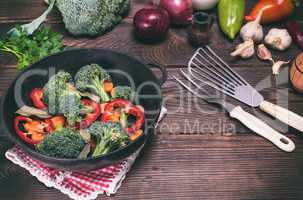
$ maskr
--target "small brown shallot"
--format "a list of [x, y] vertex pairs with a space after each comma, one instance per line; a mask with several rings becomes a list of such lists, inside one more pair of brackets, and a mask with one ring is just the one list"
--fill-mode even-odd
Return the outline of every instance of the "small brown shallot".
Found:
[[232, 56], [240, 56], [242, 58], [249, 58], [253, 56], [255, 52], [254, 45], [254, 41], [252, 39], [248, 39], [248, 40], [238, 45], [237, 46], [235, 51], [230, 54]]
[[38, 109], [36, 108], [24, 105], [25, 106], [23, 106], [16, 111], [15, 113], [25, 116], [34, 116], [45, 119], [48, 118], [53, 117], [46, 112], [48, 111]]
[[91, 136], [87, 129], [80, 129], [79, 133], [83, 140], [87, 143], [89, 143], [91, 140]]
[[288, 64], [290, 61], [277, 61], [276, 63], [275, 61], [272, 67], [272, 71], [273, 75], [278, 75], [279, 73], [280, 68], [284, 65]]
[[79, 159], [82, 159], [87, 158], [87, 157], [90, 152], [91, 148], [91, 144], [86, 144], [78, 156]]
[[267, 47], [263, 44], [259, 44], [257, 50], [257, 55], [259, 59], [266, 61], [272, 61], [270, 62], [274, 63], [274, 60], [273, 60], [271, 52], [269, 51]]

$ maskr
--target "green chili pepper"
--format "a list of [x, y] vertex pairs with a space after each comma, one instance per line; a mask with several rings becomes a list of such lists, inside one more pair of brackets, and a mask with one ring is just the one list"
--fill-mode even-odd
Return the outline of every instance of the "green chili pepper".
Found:
[[219, 21], [221, 29], [230, 39], [234, 39], [236, 35], [239, 31], [241, 27], [243, 20], [245, 12], [245, 0], [220, 0], [219, 3], [218, 7]]

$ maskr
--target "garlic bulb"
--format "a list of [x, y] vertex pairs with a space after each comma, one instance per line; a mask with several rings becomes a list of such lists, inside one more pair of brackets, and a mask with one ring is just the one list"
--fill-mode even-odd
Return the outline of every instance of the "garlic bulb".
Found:
[[263, 28], [261, 24], [260, 26], [260, 22], [263, 12], [263, 10], [261, 10], [258, 14], [257, 18], [253, 21], [247, 23], [241, 28], [240, 33], [241, 38], [245, 41], [249, 39], [251, 39], [255, 42], [257, 42], [257, 43], [262, 41], [264, 35], [263, 32]]
[[268, 33], [265, 38], [265, 43], [272, 47], [272, 48], [283, 51], [284, 50], [290, 46], [292, 42], [292, 38], [291, 37], [286, 29], [282, 29], [272, 28]]
[[235, 51], [230, 54], [232, 56], [239, 56], [243, 58], [249, 58], [253, 56], [255, 52], [254, 45], [254, 43], [252, 39], [250, 39], [238, 45], [237, 46]]
[[274, 61], [272, 57], [272, 55], [270, 51], [268, 49], [264, 44], [260, 44], [259, 46], [258, 44], [257, 53], [258, 58], [262, 59], [260, 60], [265, 60], [265, 61], [267, 60], [272, 62], [273, 64], [274, 62]]
[[278, 75], [279, 73], [280, 68], [284, 65], [288, 64], [290, 61], [276, 61], [278, 62], [274, 62], [272, 67], [272, 71], [273, 75]]

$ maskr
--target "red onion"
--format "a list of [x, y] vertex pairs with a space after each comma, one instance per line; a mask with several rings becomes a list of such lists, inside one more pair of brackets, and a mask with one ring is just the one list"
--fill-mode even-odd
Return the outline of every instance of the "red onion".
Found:
[[167, 11], [161, 8], [151, 7], [147, 8], [144, 8], [140, 10], [135, 14], [134, 21], [133, 21], [135, 29], [135, 33], [141, 38], [146, 40], [153, 41], [158, 40], [164, 37], [168, 31], [170, 22], [169, 17]]
[[179, 25], [189, 24], [192, 19], [192, 15], [193, 11], [192, 6], [192, 1], [190, 0], [161, 0], [160, 2], [160, 6], [168, 11], [170, 18], [172, 24]]

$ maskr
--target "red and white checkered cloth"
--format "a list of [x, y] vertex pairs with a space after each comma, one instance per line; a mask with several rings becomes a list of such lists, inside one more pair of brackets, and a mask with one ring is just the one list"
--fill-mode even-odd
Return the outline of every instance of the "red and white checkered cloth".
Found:
[[[96, 198], [100, 194], [104, 194], [108, 195], [115, 194], [120, 187], [122, 182], [125, 178], [127, 173], [130, 169], [141, 149], [136, 152], [124, 160], [117, 164], [98, 169], [92, 171], [76, 172], [64, 171], [59, 169], [51, 168], [47, 167], [41, 163], [33, 159], [25, 153], [17, 145], [7, 151], [5, 155], [7, 159], [27, 170], [41, 182], [45, 184], [48, 187], [52, 187], [56, 188], [71, 198], [75, 200], [91, 200]], [[158, 122], [163, 118], [167, 111], [165, 108], [162, 108], [160, 116]]]

